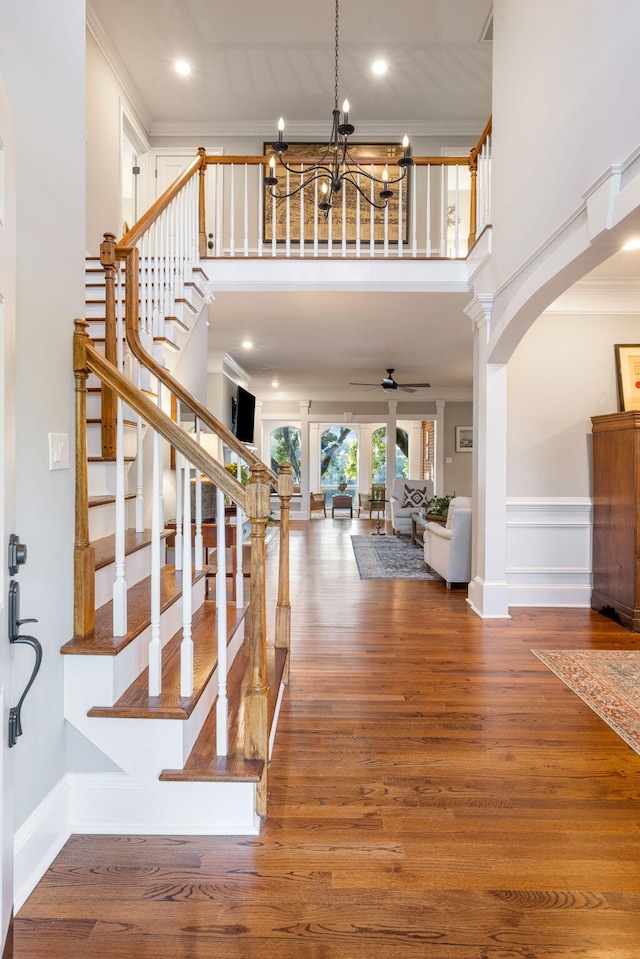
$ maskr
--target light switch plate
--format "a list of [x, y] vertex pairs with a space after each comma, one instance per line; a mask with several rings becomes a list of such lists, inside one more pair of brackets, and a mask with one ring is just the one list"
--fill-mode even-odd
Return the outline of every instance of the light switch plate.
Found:
[[67, 433], [48, 433], [49, 445], [49, 470], [69, 469], [69, 437]]

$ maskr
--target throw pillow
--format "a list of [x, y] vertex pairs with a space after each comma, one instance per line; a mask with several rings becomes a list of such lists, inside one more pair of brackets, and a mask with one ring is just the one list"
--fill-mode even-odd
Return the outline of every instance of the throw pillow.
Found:
[[426, 486], [422, 488], [413, 488], [406, 485], [404, 487], [404, 495], [402, 504], [402, 508], [408, 508], [417, 509], [424, 505], [426, 498]]

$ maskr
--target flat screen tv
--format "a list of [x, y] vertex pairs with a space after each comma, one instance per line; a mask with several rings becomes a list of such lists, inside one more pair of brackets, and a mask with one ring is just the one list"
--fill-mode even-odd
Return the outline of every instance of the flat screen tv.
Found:
[[237, 438], [242, 442], [252, 444], [254, 435], [255, 396], [238, 385], [236, 397], [232, 397], [232, 431]]

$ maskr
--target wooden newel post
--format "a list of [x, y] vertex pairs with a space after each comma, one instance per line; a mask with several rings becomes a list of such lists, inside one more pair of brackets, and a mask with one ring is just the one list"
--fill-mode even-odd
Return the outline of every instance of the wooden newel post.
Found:
[[88, 369], [86, 355], [86, 347], [88, 339], [86, 320], [76, 319], [75, 325], [73, 357], [74, 361], [75, 389], [75, 468], [76, 474], [75, 497], [74, 590], [74, 636], [88, 636], [94, 631], [95, 619], [95, 553], [89, 539], [87, 463], [86, 428], [87, 424], [86, 407]]
[[202, 258], [206, 257], [207, 253], [206, 218], [205, 211], [205, 187], [206, 165], [206, 152], [204, 147], [200, 147], [197, 152], [201, 159], [201, 165], [199, 171], [199, 188], [198, 211], [199, 249], [199, 254]]
[[[115, 235], [106, 232], [100, 247], [100, 260], [104, 270], [105, 278], [105, 358], [115, 367], [117, 363], [115, 274], [116, 268], [116, 242]], [[102, 456], [114, 459], [116, 452], [116, 397], [112, 390], [103, 385], [101, 392], [101, 416]]]
[[244, 754], [246, 759], [259, 759], [264, 761], [264, 772], [257, 788], [256, 809], [259, 816], [266, 816], [267, 796], [268, 732], [268, 701], [266, 623], [265, 564], [265, 532], [270, 509], [270, 486], [265, 466], [250, 466], [250, 477], [246, 486], [247, 502], [247, 514], [252, 524], [250, 574], [251, 594], [248, 620], [249, 636], [249, 683], [245, 711], [245, 733]]
[[281, 463], [278, 485], [278, 492], [280, 500], [280, 529], [278, 594], [276, 610], [275, 631], [275, 642], [276, 648], [287, 649], [287, 658], [282, 681], [287, 685], [289, 680], [290, 664], [291, 609], [289, 588], [290, 582], [290, 561], [289, 546], [290, 524], [290, 504], [293, 493], [293, 482], [292, 469], [290, 463]]
[[468, 240], [468, 250], [470, 250], [476, 240], [477, 224], [477, 156], [472, 152], [469, 165], [469, 169], [471, 181], [470, 188], [470, 230]]

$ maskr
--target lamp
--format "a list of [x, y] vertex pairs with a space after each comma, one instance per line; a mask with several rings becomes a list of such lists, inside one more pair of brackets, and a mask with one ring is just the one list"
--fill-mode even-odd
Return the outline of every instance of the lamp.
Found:
[[[299, 186], [289, 192], [281, 193], [276, 192], [278, 181], [276, 174], [276, 162], [273, 154], [269, 161], [269, 173], [264, 178], [264, 185], [270, 188], [270, 194], [273, 198], [282, 199], [295, 196], [316, 180], [320, 181], [320, 200], [317, 207], [327, 216], [332, 207], [334, 197], [341, 192], [344, 184], [351, 184], [370, 205], [377, 209], [384, 209], [394, 194], [390, 186], [404, 179], [413, 160], [409, 152], [409, 141], [406, 135], [403, 140], [404, 155], [397, 160], [400, 175], [389, 180], [388, 165], [379, 178], [368, 172], [355, 162], [349, 151], [348, 139], [354, 132], [354, 127], [349, 121], [350, 103], [346, 98], [342, 105], [342, 123], [338, 103], [339, 49], [339, 0], [335, 0], [335, 67], [334, 104], [331, 136], [319, 161], [302, 169], [303, 181]], [[285, 119], [281, 117], [278, 123], [278, 140], [271, 145], [283, 168], [290, 173], [300, 175], [301, 171], [288, 165], [282, 157], [287, 153], [289, 145], [284, 139]], [[359, 175], [382, 187], [379, 195], [380, 203], [376, 203], [360, 186], [358, 180]]]

